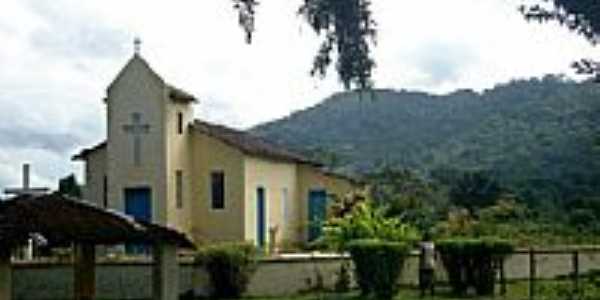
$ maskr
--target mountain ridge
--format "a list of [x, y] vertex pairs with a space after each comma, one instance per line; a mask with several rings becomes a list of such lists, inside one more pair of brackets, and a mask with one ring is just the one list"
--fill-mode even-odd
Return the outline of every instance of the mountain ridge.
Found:
[[561, 76], [549, 75], [539, 79], [516, 80], [479, 92], [464, 89], [441, 95], [433, 95], [425, 92], [387, 89], [373, 91], [375, 98], [361, 97], [354, 92], [337, 93], [309, 108], [295, 112], [286, 117], [250, 128], [251, 132], [323, 160], [333, 169], [352, 174], [368, 173], [383, 166], [410, 169], [426, 175], [439, 168], [492, 170], [497, 173], [502, 182], [525, 197], [557, 199], [600, 196], [600, 156], [596, 146], [600, 129], [600, 87], [590, 82], [577, 83]]

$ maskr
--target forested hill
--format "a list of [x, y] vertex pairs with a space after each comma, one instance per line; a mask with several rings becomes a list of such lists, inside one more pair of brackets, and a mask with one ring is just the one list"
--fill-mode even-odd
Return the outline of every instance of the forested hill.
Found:
[[499, 181], [524, 197], [540, 200], [559, 200], [600, 196], [600, 85], [589, 82], [578, 83], [556, 76], [547, 76], [542, 79], [521, 80], [499, 85], [482, 93], [464, 90], [441, 96], [418, 92], [382, 90], [361, 97], [351, 92], [336, 94], [313, 107], [293, 114], [286, 118], [255, 127], [250, 131], [326, 160], [337, 169], [352, 173], [365, 173], [383, 165], [416, 170], [426, 176], [433, 170], [488, 170], [497, 175]]

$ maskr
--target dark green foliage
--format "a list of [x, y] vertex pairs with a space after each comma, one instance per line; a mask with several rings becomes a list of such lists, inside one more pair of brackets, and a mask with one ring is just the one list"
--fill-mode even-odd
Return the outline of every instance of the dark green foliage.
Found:
[[[371, 57], [371, 46], [374, 42], [376, 33], [376, 24], [372, 18], [371, 5], [371, 0], [304, 0], [298, 11], [311, 28], [323, 39], [314, 60], [311, 75], [325, 76], [328, 69], [334, 60], [331, 56], [336, 55], [336, 70], [341, 81], [347, 90], [353, 87], [361, 89], [369, 89], [372, 85], [371, 78], [373, 69], [375, 65], [374, 61]], [[238, 12], [238, 22], [245, 32], [247, 42], [250, 43], [255, 29], [254, 22], [258, 2], [254, 0], [232, 0], [235, 8]]]
[[370, 186], [370, 195], [372, 199], [376, 199], [378, 205], [384, 207], [386, 216], [398, 218], [403, 222], [413, 225], [422, 232], [429, 231], [444, 214], [448, 204], [447, 197], [447, 189], [440, 185], [434, 184], [430, 181], [426, 180], [414, 172], [407, 170], [397, 170], [386, 167], [379, 171], [367, 174], [364, 179]]
[[258, 6], [258, 2], [255, 0], [232, 0], [234, 4], [234, 8], [238, 11], [238, 23], [243, 29], [245, 33], [245, 38], [247, 43], [251, 43], [252, 39], [252, 35], [255, 29], [255, 21], [256, 7]]
[[450, 202], [455, 205], [466, 208], [471, 212], [481, 208], [493, 205], [501, 196], [505, 192], [498, 182], [494, 177], [494, 173], [487, 171], [469, 171], [461, 174], [451, 182], [450, 186], [449, 197]]
[[[298, 12], [323, 40], [314, 60], [311, 74], [324, 76], [332, 62], [332, 54], [337, 54], [336, 68], [339, 78], [348, 90], [353, 86], [363, 89], [370, 88], [372, 84], [371, 77], [375, 63], [371, 56], [371, 45], [375, 43], [376, 29], [376, 23], [372, 17], [371, 0], [304, 0]], [[545, 4], [524, 5], [519, 8], [526, 19], [543, 22], [554, 21], [583, 36], [593, 44], [597, 44], [600, 40], [600, 3], [595, 0], [539, 0]], [[235, 8], [238, 12], [238, 22], [245, 32], [246, 41], [250, 44], [255, 28], [255, 22], [256, 8], [260, 2], [253, 0], [232, 0]], [[588, 74], [597, 74], [600, 69], [600, 63], [589, 59], [584, 59], [573, 64], [578, 72]]]
[[533, 210], [542, 211], [554, 223], [564, 220], [564, 204], [580, 199], [595, 199], [600, 197], [600, 149], [598, 142], [600, 127], [600, 90], [596, 84], [590, 82], [576, 83], [557, 76], [548, 76], [541, 79], [522, 80], [503, 84], [479, 94], [471, 91], [459, 91], [443, 96], [435, 96], [424, 93], [386, 90], [375, 91], [375, 101], [361, 101], [356, 93], [340, 93], [309, 109], [295, 113], [286, 118], [254, 128], [252, 132], [309, 153], [314, 149], [325, 149], [345, 158], [336, 171], [358, 174], [373, 172], [383, 163], [395, 169], [410, 169], [426, 179], [435, 179], [448, 186], [466, 170], [487, 170], [500, 186], [513, 192], [517, 200], [526, 202]]
[[323, 37], [323, 41], [314, 61], [311, 74], [324, 76], [333, 59], [332, 54], [337, 54], [336, 69], [340, 79], [347, 89], [355, 86], [362, 89], [372, 87], [371, 78], [374, 62], [370, 56], [370, 45], [374, 40], [376, 32], [375, 25], [370, 8], [371, 0], [305, 0], [299, 11], [316, 33]]
[[458, 295], [465, 295], [470, 287], [474, 288], [477, 295], [492, 295], [494, 291], [494, 281], [497, 268], [507, 256], [514, 250], [512, 244], [506, 241], [494, 239], [450, 239], [437, 242], [437, 248], [441, 255], [442, 261], [448, 273], [449, 281], [454, 293]]
[[59, 187], [58, 191], [60, 194], [70, 196], [76, 198], [81, 198], [82, 196], [81, 186], [78, 184], [76, 178], [74, 174], [71, 174], [59, 180]]
[[[521, 6], [521, 12], [527, 20], [532, 20], [542, 22], [556, 21], [561, 25], [582, 36], [595, 46], [600, 40], [600, 2], [596, 0], [543, 0], [545, 5], [536, 4], [528, 6]], [[600, 62], [586, 58], [574, 63], [573, 66], [579, 74], [585, 74], [596, 75], [596, 81], [600, 80]]]
[[212, 286], [212, 298], [224, 299], [240, 298], [246, 289], [250, 278], [254, 272], [256, 267], [256, 249], [254, 245], [247, 243], [230, 243], [210, 246], [206, 246], [199, 251], [196, 257], [196, 262], [202, 266], [205, 267], [210, 277], [210, 281]]
[[347, 263], [342, 263], [339, 270], [338, 277], [335, 284], [334, 290], [338, 293], [346, 293], [351, 290], [350, 289], [351, 282], [350, 269], [349, 271], [350, 267]]
[[567, 28], [580, 34], [594, 44], [597, 44], [600, 38], [600, 2], [593, 0], [543, 0], [543, 2], [550, 3], [550, 7], [538, 4], [530, 6], [522, 6], [521, 10], [527, 20], [546, 21], [556, 21]]
[[398, 283], [399, 277], [402, 271], [405, 259], [409, 251], [407, 244], [399, 242], [392, 242], [376, 240], [357, 240], [350, 243], [348, 247], [355, 266], [355, 271], [357, 282], [364, 296], [370, 295], [374, 295], [379, 299], [392, 299], [398, 291]]

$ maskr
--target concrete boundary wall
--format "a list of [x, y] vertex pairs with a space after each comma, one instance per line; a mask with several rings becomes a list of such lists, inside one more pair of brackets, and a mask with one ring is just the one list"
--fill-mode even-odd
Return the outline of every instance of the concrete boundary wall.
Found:
[[[280, 296], [296, 294], [316, 287], [321, 280], [325, 288], [333, 288], [338, 276], [341, 263], [349, 261], [347, 257], [330, 255], [326, 256], [298, 255], [292, 257], [263, 259], [259, 264], [258, 268], [251, 280], [248, 290], [248, 296]], [[73, 270], [71, 264], [59, 263], [35, 263], [13, 263], [13, 285], [14, 299], [23, 300], [34, 300], [67, 299], [72, 298]], [[125, 263], [107, 262], [98, 263], [96, 273], [97, 297], [101, 299], [150, 299], [152, 291], [152, 264], [147, 261]], [[536, 254], [537, 272], [539, 278], [552, 278], [572, 272], [572, 254], [567, 251]], [[181, 262], [179, 283], [181, 294], [192, 291], [197, 295], [206, 294], [209, 288], [208, 276], [204, 270], [190, 262]], [[527, 279], [529, 275], [529, 254], [525, 251], [521, 251], [509, 258], [505, 266], [507, 279]], [[581, 272], [593, 269], [600, 269], [600, 251], [579, 253], [579, 263]], [[418, 259], [417, 255], [412, 255], [407, 261], [400, 281], [405, 284], [416, 284]], [[438, 272], [439, 279], [444, 280], [444, 272]]]

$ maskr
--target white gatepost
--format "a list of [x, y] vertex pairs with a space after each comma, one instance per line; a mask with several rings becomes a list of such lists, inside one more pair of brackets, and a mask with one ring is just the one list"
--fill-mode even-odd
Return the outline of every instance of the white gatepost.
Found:
[[5, 300], [10, 300], [12, 297], [12, 276], [11, 257], [11, 253], [10, 249], [0, 249], [0, 299]]
[[154, 260], [153, 269], [153, 300], [178, 300], [179, 294], [179, 266], [177, 260], [177, 246], [169, 244], [155, 244], [153, 250], [153, 256]]

